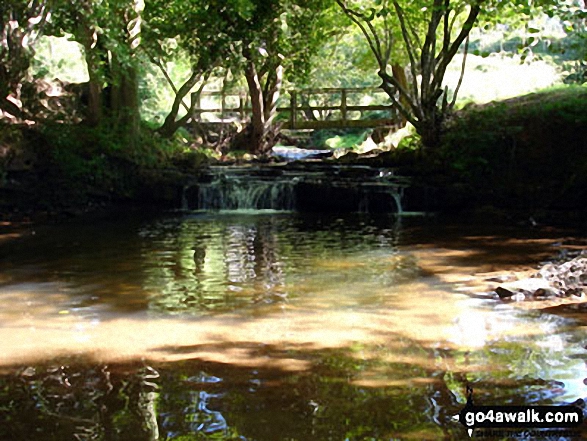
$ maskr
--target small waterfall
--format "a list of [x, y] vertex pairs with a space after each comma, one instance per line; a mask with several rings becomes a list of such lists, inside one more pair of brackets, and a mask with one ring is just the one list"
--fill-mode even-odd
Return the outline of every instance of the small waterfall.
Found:
[[267, 209], [276, 210], [316, 212], [335, 212], [402, 213], [402, 196], [406, 181], [394, 177], [392, 172], [361, 166], [340, 166], [320, 167], [307, 165], [302, 168], [290, 168], [274, 166], [238, 167], [211, 167], [207, 175], [201, 177], [199, 182], [185, 188], [182, 200], [184, 209], [217, 210], [260, 210]]
[[403, 188], [388, 185], [379, 183], [361, 183], [358, 187], [358, 212], [364, 213], [388, 211], [394, 211], [398, 214], [402, 214], [403, 210], [402, 206]]
[[295, 189], [296, 179], [261, 179], [249, 176], [220, 175], [211, 182], [199, 185], [197, 208], [215, 210], [219, 209], [232, 210], [259, 210], [263, 209], [284, 210], [295, 210]]

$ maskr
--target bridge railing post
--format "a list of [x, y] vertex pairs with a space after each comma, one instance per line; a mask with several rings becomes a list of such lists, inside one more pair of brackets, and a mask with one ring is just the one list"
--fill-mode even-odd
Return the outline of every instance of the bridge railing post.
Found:
[[297, 95], [296, 91], [291, 91], [290, 94], [290, 121], [291, 129], [295, 129], [296, 128], [296, 124], [297, 102]]
[[194, 120], [199, 122], [202, 118], [201, 107], [201, 93], [198, 93], [196, 97], [196, 102], [195, 107], [193, 110], [193, 118]]
[[341, 108], [340, 106], [341, 112], [341, 117], [343, 121], [347, 121], [347, 90], [343, 88], [342, 90], [341, 88]]
[[244, 94], [240, 93], [239, 96], [239, 113], [241, 121], [243, 121], [245, 116], [246, 97]]

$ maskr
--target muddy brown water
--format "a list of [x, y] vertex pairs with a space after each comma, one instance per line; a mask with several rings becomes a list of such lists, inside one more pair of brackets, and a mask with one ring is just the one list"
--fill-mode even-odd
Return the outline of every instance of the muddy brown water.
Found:
[[523, 273], [564, 246], [584, 245], [584, 238], [558, 230], [445, 224], [429, 220], [362, 215], [324, 216], [274, 212], [189, 212], [143, 218], [136, 216], [97, 221], [83, 221], [35, 229], [30, 226], [0, 242], [0, 439], [29, 440], [103, 439], [266, 440], [464, 439], [466, 430], [452, 418], [465, 404], [465, 385], [472, 385], [476, 404], [562, 404], [587, 396], [585, 330], [582, 322], [550, 312], [579, 300], [524, 304], [504, 303], [486, 294], [496, 286], [495, 278]]

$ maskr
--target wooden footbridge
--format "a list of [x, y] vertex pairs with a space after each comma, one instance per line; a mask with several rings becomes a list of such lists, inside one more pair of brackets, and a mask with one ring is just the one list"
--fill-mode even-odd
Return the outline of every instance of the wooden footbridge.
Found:
[[[379, 88], [322, 88], [316, 89], [292, 90], [285, 93], [278, 103], [276, 122], [281, 123], [281, 128], [293, 130], [339, 128], [367, 128], [399, 126], [401, 121], [395, 110], [389, 103], [389, 97]], [[202, 91], [194, 111], [194, 120], [206, 124], [227, 124], [245, 121], [252, 111], [246, 92], [229, 93], [221, 91]]]

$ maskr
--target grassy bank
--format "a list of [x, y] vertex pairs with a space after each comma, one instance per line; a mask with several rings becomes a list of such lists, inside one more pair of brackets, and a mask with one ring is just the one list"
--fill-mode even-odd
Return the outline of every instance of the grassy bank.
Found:
[[531, 211], [547, 209], [582, 209], [587, 193], [587, 87], [563, 87], [479, 106], [468, 106], [455, 115], [447, 125], [439, 155], [442, 166], [447, 168], [447, 175], [454, 184], [465, 187], [462, 204], [478, 206], [488, 204], [506, 208], [522, 208]]

